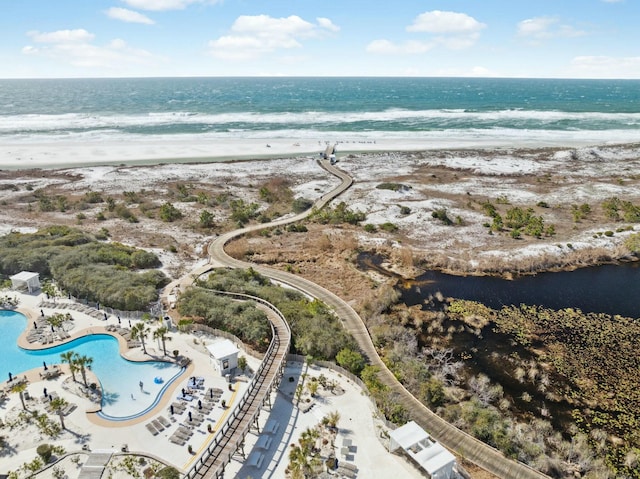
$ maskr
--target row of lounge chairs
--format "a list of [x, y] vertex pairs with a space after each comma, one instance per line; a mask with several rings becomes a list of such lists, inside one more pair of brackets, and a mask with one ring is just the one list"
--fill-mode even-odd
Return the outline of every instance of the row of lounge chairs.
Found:
[[42, 308], [55, 309], [64, 309], [76, 311], [86, 314], [95, 318], [96, 319], [104, 319], [104, 312], [88, 306], [83, 304], [67, 302], [60, 302], [42, 301], [39, 306]]
[[27, 341], [30, 343], [38, 342], [42, 344], [49, 344], [53, 343], [57, 341], [63, 341], [70, 338], [70, 334], [62, 329], [54, 332], [47, 331], [43, 331], [39, 329], [32, 329], [26, 336]]
[[159, 416], [159, 417], [152, 420], [144, 426], [155, 436], [161, 432], [166, 428], [170, 427], [171, 423], [163, 416]]
[[179, 426], [175, 432], [170, 436], [169, 440], [173, 443], [182, 446], [186, 444], [193, 434], [193, 430], [191, 428], [184, 426]]

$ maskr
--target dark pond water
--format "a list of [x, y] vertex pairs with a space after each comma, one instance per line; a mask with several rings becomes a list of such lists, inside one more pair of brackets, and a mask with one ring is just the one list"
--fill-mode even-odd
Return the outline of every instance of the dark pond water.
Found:
[[524, 276], [511, 280], [492, 277], [461, 277], [430, 271], [417, 278], [408, 289], [404, 291], [404, 302], [410, 305], [422, 303], [429, 294], [439, 291], [445, 296], [478, 301], [490, 307], [500, 309], [503, 305], [520, 304], [539, 305], [554, 309], [570, 307], [579, 309], [585, 312], [597, 312], [636, 318], [640, 317], [640, 263], [628, 263], [619, 265], [607, 265], [585, 268], [566, 272], [542, 273], [532, 276]]
[[[408, 284], [408, 288], [403, 290], [403, 302], [409, 305], [421, 304], [431, 294], [440, 291], [444, 296], [477, 301], [490, 307], [500, 309], [503, 305], [520, 304], [539, 305], [553, 309], [560, 309], [568, 307], [576, 308], [586, 312], [597, 312], [636, 318], [640, 318], [640, 262], [615, 265], [606, 265], [578, 269], [573, 271], [548, 273], [542, 273], [530, 276], [522, 276], [512, 280], [485, 276], [481, 277], [473, 276], [462, 277], [431, 271], [427, 272]], [[365, 267], [375, 267], [375, 259], [370, 258], [360, 264]]]

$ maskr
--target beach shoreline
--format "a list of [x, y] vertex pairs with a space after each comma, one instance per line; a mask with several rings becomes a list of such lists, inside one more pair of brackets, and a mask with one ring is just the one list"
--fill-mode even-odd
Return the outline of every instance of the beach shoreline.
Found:
[[0, 143], [0, 170], [47, 169], [75, 168], [84, 166], [149, 165], [168, 163], [201, 163], [275, 159], [282, 158], [315, 158], [320, 156], [328, 145], [336, 145], [338, 156], [357, 154], [376, 154], [384, 152], [408, 152], [475, 149], [500, 151], [517, 149], [574, 148], [616, 144], [606, 142], [588, 141], [581, 139], [549, 140], [513, 141], [481, 140], [469, 138], [433, 141], [424, 139], [409, 138], [401, 139], [396, 138], [375, 140], [354, 138], [333, 140], [316, 140], [288, 138], [279, 138], [271, 140], [230, 138], [211, 141], [200, 139], [193, 140], [159, 137], [153, 140], [146, 139], [123, 142], [111, 141], [91, 141], [15, 142]]

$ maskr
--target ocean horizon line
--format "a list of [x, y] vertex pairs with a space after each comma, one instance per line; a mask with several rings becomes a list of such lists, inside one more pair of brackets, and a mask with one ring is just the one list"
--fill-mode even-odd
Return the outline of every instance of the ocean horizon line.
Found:
[[425, 79], [444, 80], [449, 79], [472, 80], [522, 80], [575, 81], [600, 81], [604, 82], [611, 81], [640, 81], [640, 77], [634, 78], [604, 77], [553, 77], [543, 76], [539, 77], [511, 76], [459, 76], [451, 75], [435, 76], [367, 75], [177, 75], [155, 76], [94, 76], [28, 77], [21, 76], [11, 77], [0, 77], [0, 81], [17, 80], [115, 80], [156, 79], [160, 80], [169, 79], [285, 79], [395, 79]]

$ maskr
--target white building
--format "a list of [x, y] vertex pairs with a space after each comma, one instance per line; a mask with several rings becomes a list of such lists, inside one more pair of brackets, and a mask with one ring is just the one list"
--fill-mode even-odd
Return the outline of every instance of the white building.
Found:
[[207, 345], [206, 347], [209, 353], [213, 367], [217, 371], [223, 376], [232, 372], [238, 365], [238, 354], [240, 350], [236, 347], [234, 343], [227, 339], [220, 339]]
[[440, 444], [433, 439], [415, 422], [412, 421], [395, 430], [390, 433], [390, 438], [389, 451], [393, 452], [401, 448], [423, 469], [427, 472], [432, 479], [449, 479], [455, 477], [454, 468], [456, 464], [455, 456]]
[[12, 284], [12, 289], [17, 290], [28, 290], [29, 294], [40, 289], [39, 274], [34, 272], [23, 271], [19, 273], [10, 277]]

